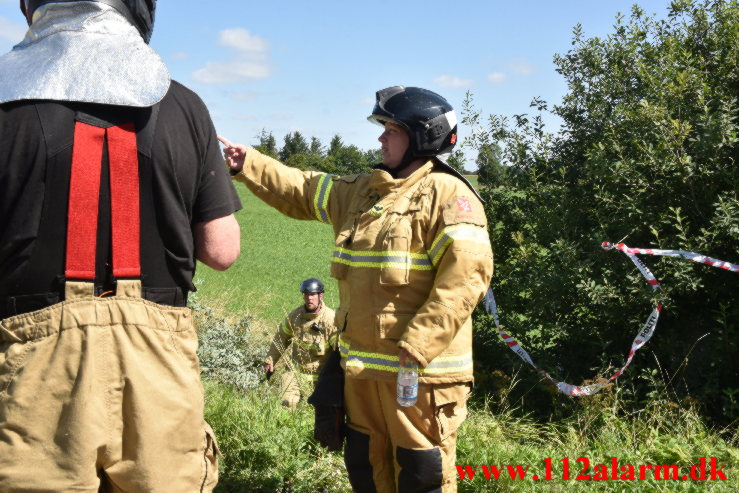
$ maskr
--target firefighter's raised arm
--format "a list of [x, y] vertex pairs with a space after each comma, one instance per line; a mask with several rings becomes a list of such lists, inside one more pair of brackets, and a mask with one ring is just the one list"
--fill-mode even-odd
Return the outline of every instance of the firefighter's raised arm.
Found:
[[287, 216], [303, 220], [316, 220], [329, 224], [333, 223], [332, 212], [334, 180], [331, 174], [315, 171], [304, 171], [286, 165], [250, 147], [233, 143], [227, 138], [219, 137], [220, 142], [224, 145], [223, 153], [225, 161], [234, 179], [245, 184], [257, 197]]

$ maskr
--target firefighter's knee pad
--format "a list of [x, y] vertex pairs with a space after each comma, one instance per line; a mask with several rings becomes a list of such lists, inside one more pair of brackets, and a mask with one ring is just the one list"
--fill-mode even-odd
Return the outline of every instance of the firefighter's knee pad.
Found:
[[373, 476], [373, 470], [369, 458], [369, 444], [370, 436], [349, 428], [346, 429], [346, 440], [344, 452], [344, 459], [351, 486], [354, 492], [359, 493], [376, 493], [376, 488]]
[[396, 447], [396, 460], [400, 468], [398, 476], [398, 493], [441, 493], [443, 480], [442, 457], [440, 449], [436, 448], [421, 450], [415, 450]]

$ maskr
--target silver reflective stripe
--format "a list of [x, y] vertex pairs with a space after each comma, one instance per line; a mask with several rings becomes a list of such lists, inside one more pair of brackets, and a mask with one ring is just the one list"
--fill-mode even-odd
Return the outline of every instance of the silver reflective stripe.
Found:
[[432, 270], [433, 268], [430, 258], [425, 254], [396, 251], [354, 251], [339, 247], [335, 247], [332, 258], [332, 261], [355, 267], [382, 268], [404, 268], [408, 267], [412, 270]]
[[489, 245], [490, 240], [486, 230], [482, 228], [469, 225], [461, 224], [444, 228], [434, 241], [427, 255], [432, 261], [434, 267], [438, 266], [439, 261], [450, 244], [455, 240], [464, 240]]

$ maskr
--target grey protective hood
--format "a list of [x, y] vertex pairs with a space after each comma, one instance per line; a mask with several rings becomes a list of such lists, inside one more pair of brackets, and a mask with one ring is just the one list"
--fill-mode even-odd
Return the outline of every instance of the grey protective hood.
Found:
[[144, 41], [136, 28], [111, 6], [96, 2], [82, 1], [67, 3], [48, 3], [35, 12], [32, 24], [24, 39], [9, 52], [0, 57], [0, 103], [21, 100], [46, 100], [84, 102], [137, 107], [153, 106], [165, 96], [170, 84], [170, 75], [163, 61]]

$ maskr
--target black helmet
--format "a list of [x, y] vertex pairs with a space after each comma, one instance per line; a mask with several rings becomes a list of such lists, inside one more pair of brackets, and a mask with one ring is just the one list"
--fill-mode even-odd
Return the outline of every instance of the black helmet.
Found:
[[457, 119], [453, 107], [441, 96], [431, 91], [416, 87], [393, 86], [376, 92], [376, 103], [368, 120], [383, 126], [387, 121], [399, 125], [408, 131], [410, 139], [409, 149], [411, 158], [433, 157], [450, 153], [457, 141]]
[[311, 278], [304, 280], [301, 284], [300, 289], [301, 293], [324, 293], [324, 285], [320, 279], [316, 278]]
[[[114, 8], [119, 12], [133, 25], [137, 28], [144, 40], [148, 43], [151, 37], [153, 29], [156, 0], [81, 0], [83, 1], [92, 1], [105, 4]], [[63, 3], [80, 0], [20, 0], [20, 7], [22, 12], [27, 19], [29, 24], [36, 9], [45, 4], [52, 3]], [[26, 2], [29, 8], [26, 11]]]

